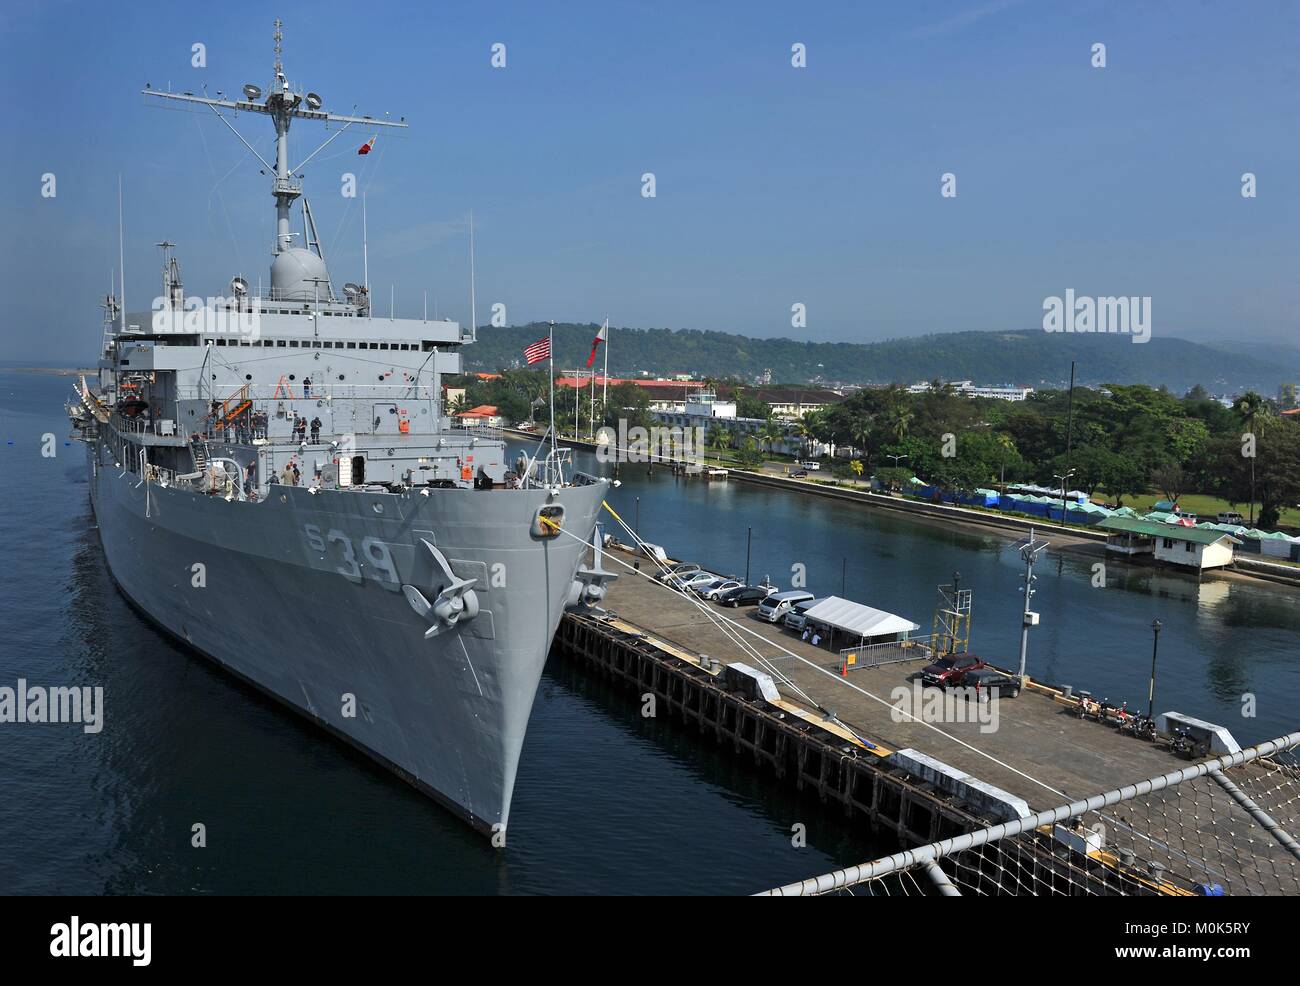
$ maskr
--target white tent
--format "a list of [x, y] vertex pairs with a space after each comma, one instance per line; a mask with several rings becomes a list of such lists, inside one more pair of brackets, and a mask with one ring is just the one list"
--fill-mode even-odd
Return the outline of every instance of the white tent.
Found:
[[918, 625], [902, 617], [836, 596], [830, 596], [804, 612], [807, 618], [859, 637], [869, 638], [911, 633], [920, 629]]

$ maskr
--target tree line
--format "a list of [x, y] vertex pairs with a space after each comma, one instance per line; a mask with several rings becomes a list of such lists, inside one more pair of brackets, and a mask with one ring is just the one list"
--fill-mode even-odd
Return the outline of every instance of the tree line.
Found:
[[[1155, 491], [1174, 502], [1184, 493], [1214, 494], [1234, 505], [1248, 505], [1259, 527], [1275, 527], [1282, 510], [1300, 501], [1300, 421], [1254, 391], [1245, 392], [1228, 408], [1197, 385], [1180, 397], [1165, 389], [1140, 384], [1099, 387], [1036, 391], [1020, 403], [964, 396], [936, 381], [927, 392], [914, 394], [897, 385], [859, 390], [841, 402], [806, 413], [800, 421], [782, 422], [742, 384], [735, 384], [739, 416], [765, 419], [756, 434], [743, 435], [716, 421], [707, 433], [707, 445], [716, 450], [735, 448], [742, 463], [754, 465], [780, 444], [820, 443], [850, 448], [860, 470], [898, 486], [914, 475], [944, 488], [965, 491], [1028, 481], [1056, 487], [1068, 472], [1067, 485], [1116, 504]], [[556, 388], [556, 419], [562, 433], [586, 434], [603, 425], [653, 425], [647, 392], [631, 383], [609, 387], [608, 407], [602, 409], [598, 390], [595, 422], [591, 422], [589, 395], [581, 393], [575, 423], [573, 389]], [[509, 421], [548, 420], [546, 369], [513, 369], [492, 380], [467, 379], [466, 405], [494, 404]], [[727, 381], [704, 381], [710, 387]]]

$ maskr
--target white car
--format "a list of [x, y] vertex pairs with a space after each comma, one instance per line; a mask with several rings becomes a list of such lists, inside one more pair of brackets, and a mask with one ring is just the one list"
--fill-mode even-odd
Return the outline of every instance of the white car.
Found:
[[735, 579], [728, 578], [716, 580], [694, 587], [694, 591], [702, 598], [708, 600], [715, 599], [724, 592], [743, 586], [745, 583]]
[[659, 573], [656, 577], [659, 581], [666, 583], [680, 577], [686, 577], [703, 571], [698, 564], [682, 562], [672, 566], [664, 571]]
[[714, 573], [699, 571], [670, 579], [668, 583], [678, 589], [692, 590], [699, 586], [718, 580], [722, 577]]

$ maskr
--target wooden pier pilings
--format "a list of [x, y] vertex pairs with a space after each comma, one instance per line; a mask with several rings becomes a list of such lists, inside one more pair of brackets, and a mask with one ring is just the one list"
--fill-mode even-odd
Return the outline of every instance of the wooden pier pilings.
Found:
[[826, 728], [727, 684], [722, 674], [705, 668], [700, 662], [675, 655], [638, 635], [584, 615], [569, 612], [562, 620], [552, 650], [560, 657], [585, 663], [607, 678], [643, 695], [654, 695], [656, 713], [673, 715], [737, 756], [751, 760], [756, 768], [799, 791], [814, 791], [822, 803], [840, 805], [850, 823], [867, 825], [872, 832], [891, 832], [905, 845], [924, 844], [981, 827], [987, 822], [950, 796], [885, 763], [881, 756], [836, 734], [827, 722]]

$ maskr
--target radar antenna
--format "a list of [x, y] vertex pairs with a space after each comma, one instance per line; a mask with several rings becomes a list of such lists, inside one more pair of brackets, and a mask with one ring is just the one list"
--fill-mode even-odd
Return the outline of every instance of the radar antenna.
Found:
[[[301, 169], [330, 143], [354, 124], [364, 124], [366, 128], [381, 127], [407, 129], [404, 117], [396, 121], [365, 116], [335, 114], [321, 110], [322, 100], [318, 94], [297, 91], [284, 76], [282, 64], [282, 22], [276, 18], [274, 35], [275, 47], [274, 80], [264, 100], [259, 88], [250, 83], [243, 87], [244, 99], [213, 98], [153, 89], [147, 85], [142, 95], [208, 106], [273, 176], [272, 193], [276, 201], [277, 231], [273, 253], [278, 255], [291, 247], [290, 212], [292, 204], [302, 193]], [[267, 162], [222, 113], [222, 109], [237, 112], [261, 113], [271, 117], [276, 131], [276, 161], [274, 165]], [[288, 162], [288, 131], [294, 118], [344, 124], [292, 169]]]

